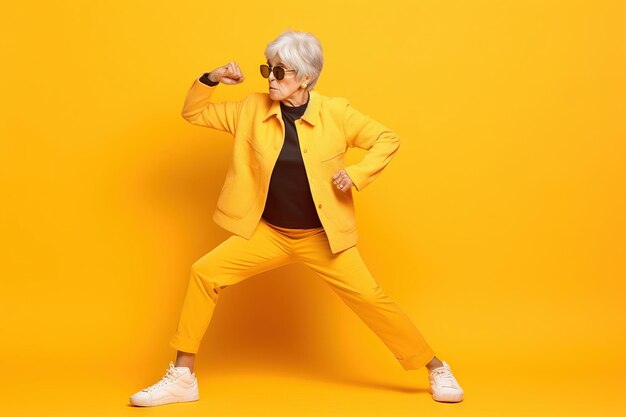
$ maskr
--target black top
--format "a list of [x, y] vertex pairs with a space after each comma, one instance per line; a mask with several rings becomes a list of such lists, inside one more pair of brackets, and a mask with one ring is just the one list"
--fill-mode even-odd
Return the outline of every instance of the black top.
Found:
[[[304, 113], [308, 104], [308, 98], [307, 103], [296, 107], [290, 107], [281, 102], [280, 106], [282, 118], [285, 126], [285, 138], [284, 143], [272, 173], [265, 207], [262, 217], [271, 224], [281, 227], [297, 229], [305, 229], [322, 227], [311, 193], [302, 157], [295, 123]], [[200, 82], [213, 87], [220, 82], [210, 82], [207, 72], [200, 77]]]
[[272, 173], [265, 207], [262, 217], [270, 223], [281, 227], [299, 229], [304, 229], [322, 227], [313, 200], [301, 153], [300, 146], [294, 121], [300, 118], [304, 113], [308, 104], [308, 100], [305, 104], [295, 107], [290, 107], [281, 102], [280, 105], [282, 117], [285, 127], [285, 138], [284, 143]]

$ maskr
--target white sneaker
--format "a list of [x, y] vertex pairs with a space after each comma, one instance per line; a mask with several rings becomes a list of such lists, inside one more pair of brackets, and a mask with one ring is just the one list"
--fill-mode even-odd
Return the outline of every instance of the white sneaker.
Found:
[[430, 391], [434, 400], [442, 402], [459, 402], [463, 401], [463, 391], [454, 376], [448, 364], [442, 360], [443, 366], [433, 369], [429, 374]]
[[134, 394], [130, 397], [130, 404], [137, 406], [155, 406], [172, 403], [179, 402], [197, 401], [199, 397], [198, 385], [195, 373], [191, 373], [189, 367], [175, 367], [173, 362], [170, 361], [169, 367], [164, 377], [159, 381], [151, 386], [140, 391]]

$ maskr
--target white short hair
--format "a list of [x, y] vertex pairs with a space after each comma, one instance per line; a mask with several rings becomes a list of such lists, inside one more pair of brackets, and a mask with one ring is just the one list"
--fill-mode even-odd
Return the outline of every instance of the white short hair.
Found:
[[299, 80], [307, 74], [310, 78], [307, 88], [309, 91], [314, 87], [320, 75], [323, 65], [323, 57], [321, 43], [312, 33], [287, 30], [282, 33], [273, 41], [268, 44], [265, 50], [265, 56], [268, 60], [278, 56], [281, 61], [296, 71], [296, 79]]

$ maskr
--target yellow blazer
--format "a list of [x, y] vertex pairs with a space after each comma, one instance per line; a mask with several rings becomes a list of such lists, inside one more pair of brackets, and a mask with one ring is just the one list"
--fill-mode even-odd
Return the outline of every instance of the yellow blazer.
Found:
[[[356, 219], [352, 191], [341, 191], [334, 186], [332, 176], [343, 167], [359, 192], [380, 175], [399, 147], [399, 138], [384, 126], [353, 108], [346, 99], [326, 97], [312, 90], [305, 113], [295, 123], [304, 164], [316, 209], [329, 241], [332, 254], [356, 245], [357, 241]], [[272, 172], [284, 142], [284, 125], [280, 112], [280, 102], [271, 100], [267, 93], [251, 93], [242, 100], [217, 103], [211, 101], [212, 92], [220, 86], [211, 87], [200, 82], [198, 77], [188, 92], [182, 111], [182, 117], [192, 124], [228, 132], [234, 136], [234, 149], [213, 217], [215, 223], [234, 234], [249, 239], [260, 219], [264, 208]], [[358, 147], [369, 151], [359, 163], [345, 166], [345, 154], [348, 147]]]

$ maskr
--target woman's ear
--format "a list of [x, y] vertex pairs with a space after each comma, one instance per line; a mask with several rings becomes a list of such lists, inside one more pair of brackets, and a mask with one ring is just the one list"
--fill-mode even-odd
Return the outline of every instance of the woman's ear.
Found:
[[308, 86], [310, 79], [311, 78], [307, 75], [306, 75], [302, 78], [301, 83], [301, 88], [306, 89]]

